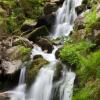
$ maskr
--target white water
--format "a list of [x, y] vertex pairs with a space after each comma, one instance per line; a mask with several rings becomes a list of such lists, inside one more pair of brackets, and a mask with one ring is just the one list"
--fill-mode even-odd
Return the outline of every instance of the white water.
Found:
[[33, 47], [31, 58], [35, 58], [33, 57], [37, 55], [42, 55], [42, 57], [46, 60], [50, 62], [55, 61], [56, 61], [55, 54], [56, 50], [60, 47], [55, 47], [54, 45], [54, 49], [51, 54], [47, 53], [43, 51], [42, 51], [41, 47], [37, 46], [39, 45], [34, 45], [34, 49]]
[[65, 2], [64, 2], [62, 7], [58, 9], [57, 13], [56, 14], [57, 18], [56, 16], [56, 23], [54, 27], [53, 35], [54, 37], [53, 36], [54, 39], [62, 36], [68, 36], [73, 29], [74, 22], [77, 16], [75, 11], [75, 7], [81, 5], [82, 0], [65, 0]]
[[26, 83], [25, 82], [25, 77], [26, 67], [23, 67], [21, 70], [19, 80], [19, 85], [22, 84]]
[[[59, 47], [54, 47], [53, 53], [49, 54], [42, 50], [39, 46], [35, 45], [34, 44], [34, 49], [33, 47], [31, 58], [34, 58], [34, 56], [39, 55], [40, 55], [46, 60], [50, 62], [48, 65], [44, 65], [40, 70], [35, 82], [35, 83], [32, 84], [30, 91], [27, 95], [29, 96], [26, 99], [25, 96], [25, 86], [23, 85], [19, 85], [14, 91], [10, 91], [12, 92], [10, 93], [14, 95], [10, 95], [11, 99], [12, 100], [50, 100], [52, 94], [51, 93], [53, 86], [53, 79], [55, 70], [57, 66], [56, 67], [57, 60], [55, 56], [55, 53], [58, 48]], [[76, 18], [77, 17], [75, 11], [75, 7], [80, 5], [82, 1], [83, 0], [65, 0], [65, 1], [62, 6], [62, 7], [58, 9], [57, 14], [56, 23], [54, 27], [54, 29], [55, 29], [53, 33], [54, 33], [52, 38], [56, 38], [62, 36], [68, 36], [73, 28], [74, 22], [74, 21]], [[60, 85], [59, 93], [60, 97], [59, 100], [71, 100], [73, 90], [73, 86], [75, 77], [75, 74], [73, 72], [65, 70], [62, 70], [62, 79], [59, 81]], [[21, 78], [19, 83], [23, 83], [24, 75], [24, 71], [23, 69], [20, 76]], [[65, 64], [63, 67], [65, 68]]]
[[12, 91], [8, 91], [7, 93], [9, 94], [10, 100], [25, 100], [25, 89], [26, 85], [24, 84], [20, 84], [22, 85], [17, 85], [19, 86]]
[[73, 91], [73, 85], [75, 78], [75, 73], [71, 72], [64, 72], [65, 74], [64, 78], [63, 76], [64, 81], [60, 88], [60, 100], [71, 100], [72, 95]]
[[53, 68], [52, 70], [52, 65], [54, 67], [56, 65], [55, 61], [54, 63], [50, 63], [50, 64], [44, 66], [40, 71], [35, 83], [33, 85], [30, 91], [30, 95], [29, 95], [31, 99], [32, 100], [50, 100], [50, 97], [53, 83], [52, 85], [53, 78], [54, 72]]

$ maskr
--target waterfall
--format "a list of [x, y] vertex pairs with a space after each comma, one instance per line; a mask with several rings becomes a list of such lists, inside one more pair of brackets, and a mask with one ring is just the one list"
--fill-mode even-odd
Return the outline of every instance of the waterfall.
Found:
[[60, 100], [71, 100], [73, 89], [73, 85], [75, 78], [75, 73], [68, 71], [70, 72], [66, 71], [68, 72], [63, 71], [63, 74], [64, 72], [65, 76], [63, 76], [63, 83], [60, 87]]
[[54, 69], [53, 71], [52, 66], [54, 67], [56, 65], [55, 61], [54, 63], [51, 63], [47, 65], [43, 66], [43, 67], [40, 71], [36, 81], [32, 87], [31, 86], [30, 97], [32, 100], [50, 100], [50, 97], [53, 83], [52, 85], [52, 82], [54, 73]]
[[25, 76], [26, 68], [24, 66], [21, 70], [19, 80], [19, 85], [22, 84], [24, 84], [25, 80]]
[[[57, 68], [57, 63], [58, 61], [55, 56], [55, 52], [58, 50], [59, 46], [54, 46], [54, 51], [53, 49], [52, 53], [47, 53], [43, 51], [42, 50], [38, 45], [34, 45], [34, 49], [33, 47], [31, 58], [33, 58], [37, 55], [41, 55], [43, 58], [49, 62], [49, 64], [45, 65], [41, 68], [35, 81], [32, 85], [28, 94], [27, 93], [27, 98], [25, 98], [25, 87], [23, 83], [24, 83], [25, 75], [25, 68], [22, 68], [19, 80], [19, 86], [13, 91], [8, 92], [13, 95], [10, 95], [11, 99], [12, 100], [51, 100], [52, 91], [54, 83], [53, 84], [53, 80], [56, 68]], [[56, 13], [56, 22], [54, 26], [54, 31], [52, 37], [54, 39], [61, 36], [68, 36], [73, 29], [74, 22], [77, 16], [75, 12], [75, 7], [80, 5], [82, 1], [83, 0], [65, 0], [62, 6], [62, 7], [59, 8]], [[75, 77], [75, 73], [72, 72], [67, 70], [67, 68], [64, 64], [63, 66], [62, 74], [62, 78], [55, 84], [60, 87], [59, 88], [57, 93], [59, 93], [56, 95], [59, 95], [59, 99], [57, 100], [71, 100], [73, 90], [73, 86]]]
[[65, 0], [61, 8], [58, 9], [56, 13], [56, 22], [54, 26], [53, 34], [53, 38], [55, 39], [62, 36], [68, 36], [73, 29], [75, 19], [77, 18], [77, 15], [75, 11], [75, 7], [76, 7], [80, 5], [81, 5], [82, 0]]
[[18, 85], [18, 87], [17, 87], [12, 91], [7, 91], [8, 95], [9, 93], [10, 100], [25, 100], [25, 90], [26, 84], [20, 84], [22, 85]]
[[42, 55], [42, 57], [48, 61], [49, 61], [49, 64], [43, 66], [40, 70], [36, 80], [35, 83], [34, 82], [30, 90], [29, 95], [29, 100], [31, 99], [32, 100], [50, 100], [50, 98], [53, 82], [53, 78], [56, 65], [57, 59], [56, 61], [55, 53], [58, 47], [54, 47], [54, 49], [51, 54], [46, 53], [42, 51], [42, 50], [39, 46], [35, 45], [34, 44], [34, 48], [33, 48], [31, 57], [34, 58], [35, 55]]
[[76, 17], [75, 8], [75, 1], [77, 0], [65, 0], [65, 2], [64, 2], [62, 7], [58, 9], [57, 13], [56, 14], [57, 18], [56, 16], [56, 23], [54, 27], [54, 33], [53, 31], [54, 37], [55, 38], [62, 36], [68, 36], [70, 32], [73, 28], [74, 21]]

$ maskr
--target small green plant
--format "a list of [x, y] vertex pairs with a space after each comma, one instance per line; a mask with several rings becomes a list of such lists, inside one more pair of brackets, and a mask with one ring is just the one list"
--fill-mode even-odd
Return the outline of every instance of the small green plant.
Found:
[[85, 24], [87, 33], [90, 33], [91, 31], [91, 26], [95, 23], [97, 19], [96, 15], [96, 11], [95, 7], [94, 7], [91, 12], [85, 13]]
[[92, 53], [86, 57], [81, 57], [82, 62], [81, 62], [84, 67], [84, 71], [82, 72], [86, 73], [84, 75], [89, 78], [90, 77], [92, 76], [96, 78], [96, 77], [100, 78], [100, 51], [95, 51], [97, 52]]
[[20, 51], [22, 55], [24, 55], [28, 54], [31, 50], [31, 48], [27, 48], [23, 46], [23, 47], [20, 48]]
[[93, 44], [89, 42], [85, 41], [82, 41], [82, 42], [74, 44], [75, 43], [67, 43], [69, 44], [66, 43], [62, 49], [60, 53], [60, 56], [62, 60], [67, 62], [71, 64], [71, 65], [76, 64], [80, 63], [79, 62], [79, 58], [80, 60], [79, 56], [81, 53], [87, 50], [91, 47], [93, 46]]

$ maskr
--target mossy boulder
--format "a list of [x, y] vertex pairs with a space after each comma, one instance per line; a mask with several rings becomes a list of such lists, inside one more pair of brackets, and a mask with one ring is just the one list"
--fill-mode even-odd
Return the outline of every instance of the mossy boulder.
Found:
[[37, 57], [39, 58], [34, 59], [31, 64], [31, 66], [27, 67], [26, 76], [26, 82], [28, 85], [29, 87], [31, 85], [34, 80], [35, 80], [37, 75], [39, 71], [43, 66], [44, 65], [49, 63], [41, 57]]

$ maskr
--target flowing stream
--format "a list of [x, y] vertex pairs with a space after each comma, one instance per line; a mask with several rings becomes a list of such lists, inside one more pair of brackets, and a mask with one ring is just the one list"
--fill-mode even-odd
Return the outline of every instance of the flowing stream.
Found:
[[[54, 46], [54, 49], [51, 54], [43, 51], [42, 50], [38, 45], [34, 45], [34, 49], [33, 47], [31, 58], [34, 58], [34, 56], [39, 55], [40, 55], [46, 60], [50, 63], [48, 64], [43, 66], [40, 70], [35, 81], [32, 85], [30, 89], [29, 93], [26, 94], [25, 89], [26, 86], [24, 82], [25, 78], [25, 68], [22, 68], [19, 81], [19, 86], [15, 89], [13, 91], [9, 91], [10, 96], [11, 100], [51, 100], [54, 94], [59, 95], [58, 99], [56, 100], [71, 100], [73, 90], [73, 86], [75, 77], [75, 73], [68, 71], [66, 66], [62, 64], [63, 69], [62, 70], [62, 75], [60, 80], [55, 83], [53, 83], [53, 79], [55, 74], [55, 70], [57, 69], [57, 63], [60, 62], [56, 59], [55, 54], [55, 52], [58, 50], [59, 46]], [[54, 38], [55, 39], [62, 36], [68, 36], [73, 29], [74, 22], [77, 16], [75, 12], [75, 7], [80, 5], [82, 1], [83, 0], [65, 0], [62, 6], [62, 7], [59, 8], [56, 13], [56, 24], [55, 22], [52, 38]], [[57, 93], [52, 92], [54, 86], [56, 86], [55, 88], [57, 91]], [[59, 87], [59, 89], [56, 88]], [[27, 99], [26, 97], [27, 94]], [[54, 98], [53, 100], [55, 100]]]

